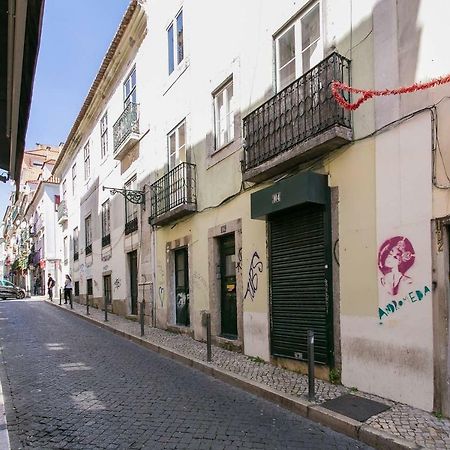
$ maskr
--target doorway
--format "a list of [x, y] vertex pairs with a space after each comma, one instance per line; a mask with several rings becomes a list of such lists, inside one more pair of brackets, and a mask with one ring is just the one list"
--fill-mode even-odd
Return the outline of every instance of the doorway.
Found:
[[236, 274], [235, 253], [235, 233], [223, 236], [219, 240], [220, 275], [221, 332], [221, 336], [230, 339], [237, 339], [238, 335], [237, 318]]
[[175, 298], [176, 320], [176, 324], [179, 325], [188, 327], [190, 325], [189, 302], [189, 288], [188, 253], [187, 248], [176, 249], [174, 253], [175, 261]]
[[137, 250], [128, 253], [129, 272], [130, 278], [130, 285], [131, 307], [131, 315], [137, 315], [138, 311], [137, 299], [138, 295], [138, 282], [137, 278], [138, 274], [137, 261]]
[[104, 299], [105, 308], [108, 308], [111, 304], [112, 302], [111, 275], [107, 275], [103, 277], [103, 281]]

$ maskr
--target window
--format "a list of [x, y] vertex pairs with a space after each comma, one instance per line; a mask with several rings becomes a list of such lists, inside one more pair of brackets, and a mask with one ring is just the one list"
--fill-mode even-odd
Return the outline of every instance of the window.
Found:
[[234, 112], [233, 89], [233, 81], [231, 80], [214, 95], [214, 108], [215, 130], [215, 148], [218, 149], [234, 140]]
[[101, 145], [101, 158], [103, 158], [107, 155], [108, 151], [108, 119], [107, 112], [105, 112], [105, 113], [101, 119], [100, 122]]
[[186, 130], [185, 121], [183, 121], [173, 130], [168, 134], [168, 148], [169, 170], [170, 170], [177, 166], [181, 162], [186, 162]]
[[102, 247], [106, 246], [106, 245], [110, 244], [110, 200], [108, 200], [102, 204]]
[[88, 180], [90, 176], [90, 148], [89, 143], [88, 141], [84, 147], [84, 168], [85, 180]]
[[79, 295], [79, 281], [75, 281], [74, 286], [74, 295], [78, 297]]
[[[128, 224], [135, 221], [137, 226], [138, 205], [132, 203], [126, 199], [125, 200], [125, 206], [126, 224]], [[136, 190], [137, 179], [135, 175], [134, 177], [127, 182], [124, 186], [126, 190]]]
[[64, 180], [62, 184], [62, 200], [66, 200], [67, 191], [66, 180]]
[[68, 239], [66, 235], [63, 240], [63, 248], [64, 264], [67, 264], [68, 256]]
[[72, 167], [72, 194], [75, 195], [75, 191], [76, 187], [75, 186], [77, 178], [77, 166], [75, 163]]
[[317, 3], [302, 14], [292, 25], [275, 38], [276, 62], [277, 88], [281, 90], [321, 61], [323, 54], [321, 35], [320, 16], [320, 4]]
[[131, 101], [131, 103], [135, 103], [137, 102], [136, 91], [136, 68], [134, 67], [129, 75], [126, 79], [123, 85], [124, 108], [126, 108]]
[[168, 43], [168, 61], [169, 75], [174, 71], [175, 65], [175, 60], [177, 66], [183, 61], [184, 57], [184, 50], [183, 27], [183, 12], [182, 9], [171, 23], [167, 29]]
[[85, 218], [85, 243], [86, 253], [87, 255], [92, 253], [92, 241], [91, 220], [91, 215], [90, 215]]

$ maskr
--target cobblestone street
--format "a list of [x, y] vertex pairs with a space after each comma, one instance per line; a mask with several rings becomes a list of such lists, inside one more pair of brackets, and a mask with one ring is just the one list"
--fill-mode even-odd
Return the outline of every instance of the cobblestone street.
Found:
[[274, 405], [141, 347], [42, 302], [32, 301], [5, 301], [0, 303], [0, 336], [2, 344], [1, 378], [4, 394], [11, 448], [65, 448], [72, 449], [121, 448], [240, 449], [275, 448], [345, 449], [368, 448], [362, 444], [311, 422]]

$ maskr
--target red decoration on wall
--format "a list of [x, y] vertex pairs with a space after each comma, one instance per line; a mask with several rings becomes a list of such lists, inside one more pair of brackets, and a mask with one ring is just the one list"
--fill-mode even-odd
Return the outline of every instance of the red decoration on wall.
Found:
[[[344, 83], [337, 81], [333, 81], [331, 85], [332, 94], [338, 103], [344, 108], [350, 110], [355, 110], [363, 103], [376, 96], [398, 95], [401, 94], [410, 93], [435, 87], [444, 84], [450, 83], [450, 73], [448, 75], [433, 79], [428, 82], [420, 83], [415, 83], [411, 85], [394, 89], [374, 90], [369, 90], [354, 88]], [[342, 92], [348, 92], [362, 95], [354, 102], [349, 102], [343, 97]]]

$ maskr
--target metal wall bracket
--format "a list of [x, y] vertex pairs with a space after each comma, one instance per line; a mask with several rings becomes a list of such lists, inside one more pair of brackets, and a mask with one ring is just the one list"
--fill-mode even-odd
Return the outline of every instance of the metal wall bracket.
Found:
[[126, 189], [114, 188], [103, 186], [102, 189], [105, 190], [109, 190], [112, 195], [119, 193], [125, 197], [125, 199], [131, 203], [136, 204], [142, 204], [145, 210], [145, 191], [131, 190]]

